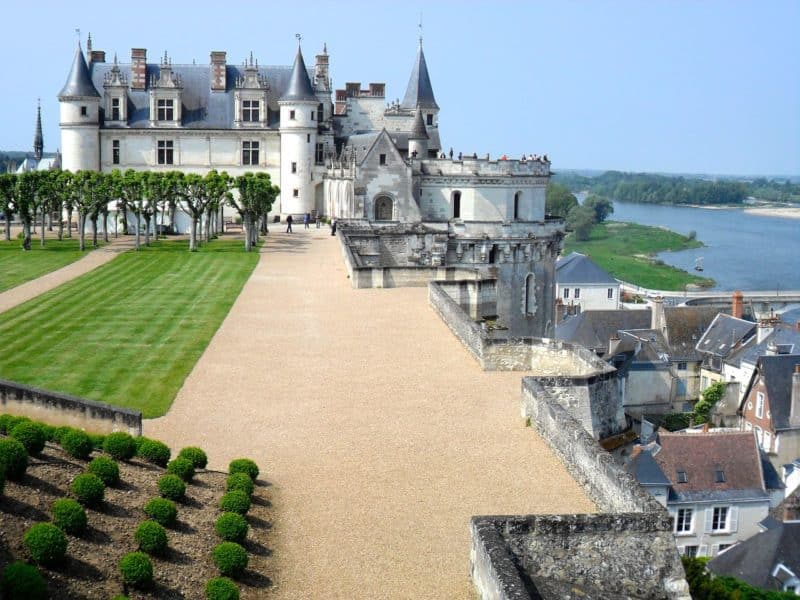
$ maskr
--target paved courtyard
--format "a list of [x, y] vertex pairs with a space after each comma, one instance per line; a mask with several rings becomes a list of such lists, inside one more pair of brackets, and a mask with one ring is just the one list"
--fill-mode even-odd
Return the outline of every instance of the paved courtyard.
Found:
[[208, 451], [213, 469], [224, 469], [231, 458], [248, 455], [259, 462], [276, 515], [271, 532], [273, 586], [263, 595], [272, 598], [471, 598], [473, 594], [469, 577], [469, 516], [479, 514], [592, 512], [593, 506], [535, 432], [525, 427], [519, 411], [521, 373], [484, 373], [427, 304], [427, 289], [351, 290], [337, 243], [327, 229], [305, 231], [299, 226], [291, 236], [278, 229], [271, 232], [257, 268], [165, 417], [145, 423], [145, 434], [164, 440], [174, 448], [196, 443]]

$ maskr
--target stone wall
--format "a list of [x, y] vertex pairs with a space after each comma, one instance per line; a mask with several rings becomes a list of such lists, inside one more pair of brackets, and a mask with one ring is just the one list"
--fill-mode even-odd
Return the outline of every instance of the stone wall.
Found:
[[140, 412], [55, 392], [48, 391], [5, 380], [0, 380], [0, 412], [26, 417], [56, 426], [66, 425], [91, 432], [103, 434], [115, 431], [124, 431], [136, 436], [142, 434], [142, 416]]

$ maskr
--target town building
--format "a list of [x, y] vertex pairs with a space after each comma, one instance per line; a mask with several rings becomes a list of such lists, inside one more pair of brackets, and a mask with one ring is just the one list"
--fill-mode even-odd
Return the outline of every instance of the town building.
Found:
[[558, 260], [556, 267], [556, 293], [562, 314], [557, 316], [557, 321], [561, 321], [564, 315], [569, 315], [588, 310], [612, 310], [620, 308], [620, 283], [584, 254], [574, 252], [569, 255]]

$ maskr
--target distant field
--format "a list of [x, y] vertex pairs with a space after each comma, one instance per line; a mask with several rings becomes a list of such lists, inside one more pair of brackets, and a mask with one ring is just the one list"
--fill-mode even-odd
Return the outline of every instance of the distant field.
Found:
[[10, 241], [0, 240], [0, 292], [4, 291], [58, 269], [80, 258], [87, 253], [79, 251], [77, 238], [59, 241], [55, 239], [47, 239], [45, 248], [41, 248], [38, 241], [35, 237], [32, 241], [31, 250], [26, 252], [21, 249], [22, 241], [14, 238]]
[[143, 411], [145, 418], [164, 415], [180, 387], [223, 320], [258, 261], [258, 253], [243, 253], [241, 241], [213, 241], [194, 253], [187, 252], [186, 241], [160, 241], [138, 252], [129, 252], [77, 279], [4, 313], [0, 327], [0, 378], [72, 394]]
[[647, 288], [665, 290], [682, 290], [689, 284], [705, 286], [713, 285], [713, 280], [699, 277], [668, 265], [656, 263], [649, 257], [666, 250], [680, 250], [702, 246], [701, 242], [664, 229], [629, 223], [609, 222], [593, 226], [590, 240], [583, 242], [576, 242], [572, 234], [568, 235], [565, 241], [565, 255], [574, 251], [590, 255], [595, 262], [616, 278]]

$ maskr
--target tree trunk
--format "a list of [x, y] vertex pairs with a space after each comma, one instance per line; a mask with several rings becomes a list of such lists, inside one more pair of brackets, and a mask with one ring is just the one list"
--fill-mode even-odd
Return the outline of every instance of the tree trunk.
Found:
[[122, 210], [121, 212], [122, 216], [122, 231], [123, 235], [128, 235], [128, 231], [129, 229], [128, 225], [127, 212], [127, 204], [123, 203]]
[[68, 238], [72, 238], [72, 230], [71, 225], [73, 209], [70, 206], [67, 210], [67, 214], [68, 218], [67, 221], [68, 229], [67, 236]]
[[245, 246], [245, 251], [248, 252], [251, 250], [251, 227], [250, 220], [249, 216], [245, 215], [242, 220], [244, 230]]
[[206, 242], [210, 242], [212, 238], [212, 223], [213, 211], [209, 208], [206, 212]]
[[153, 203], [153, 220], [154, 238], [157, 242], [159, 233], [158, 228], [158, 213], [159, 215], [158, 207], [158, 203], [157, 201]]
[[145, 216], [145, 246], [150, 246], [150, 217], [147, 213]]
[[109, 242], [108, 231], [108, 212], [107, 205], [104, 211], [103, 210], [104, 236], [104, 242], [107, 243]]
[[10, 232], [12, 213], [8, 210], [5, 214], [5, 229], [4, 233], [5, 241], [10, 241], [11, 239]]
[[84, 252], [85, 248], [85, 215], [83, 211], [79, 210], [78, 213], [78, 219], [79, 241], [79, 249]]
[[63, 238], [63, 228], [64, 230], [63, 223], [63, 213], [59, 213], [58, 230], [58, 239], [60, 242]]
[[98, 214], [93, 212], [91, 219], [92, 223], [92, 246], [96, 248], [98, 245], [98, 230], [97, 226]]
[[196, 243], [197, 221], [198, 221], [197, 216], [193, 212], [191, 219], [190, 232], [190, 236], [189, 251], [196, 251]]
[[141, 216], [138, 211], [136, 214], [136, 229], [135, 248], [138, 252], [140, 249], [140, 238], [141, 220]]

